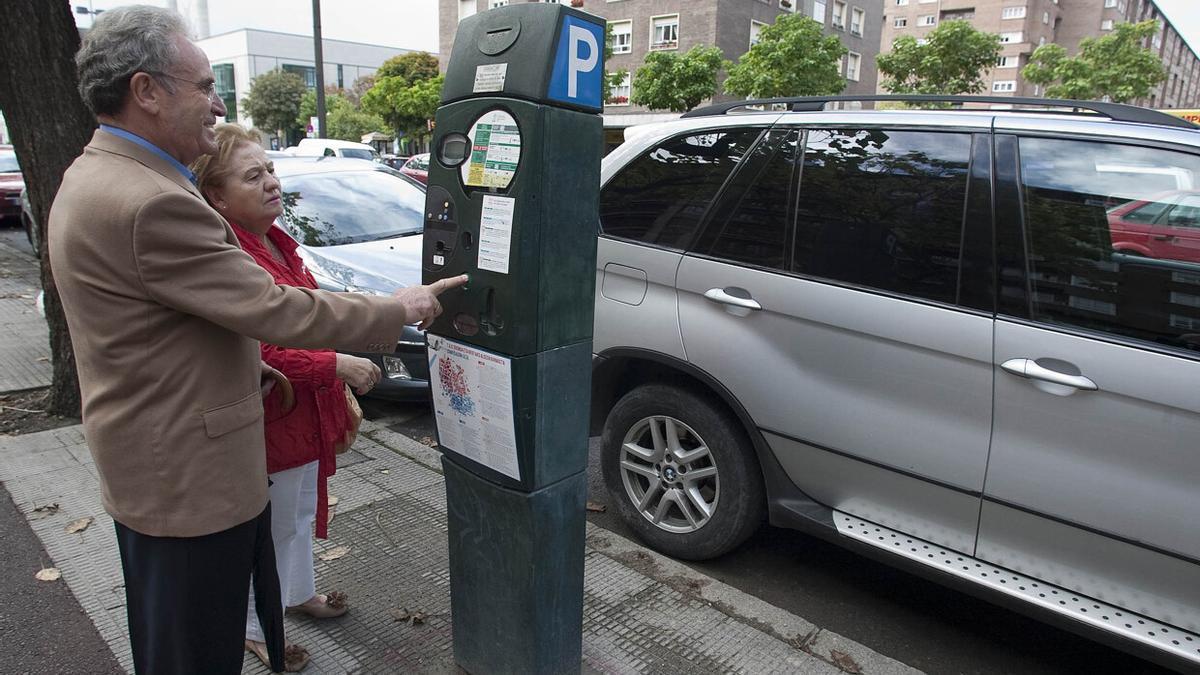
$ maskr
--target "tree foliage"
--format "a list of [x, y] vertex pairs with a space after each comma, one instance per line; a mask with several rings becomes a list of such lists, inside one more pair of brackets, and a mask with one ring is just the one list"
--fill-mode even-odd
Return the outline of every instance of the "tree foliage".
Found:
[[1165, 79], [1166, 73], [1161, 60], [1155, 53], [1143, 46], [1143, 41], [1155, 35], [1158, 26], [1153, 19], [1135, 24], [1125, 23], [1117, 24], [1111, 34], [1097, 38], [1086, 38], [1081, 41], [1079, 55], [1068, 57], [1065, 50], [1058, 44], [1046, 44], [1035, 50], [1021, 74], [1030, 82], [1045, 86], [1047, 97], [1092, 100], [1108, 97], [1113, 101], [1126, 102], [1148, 96], [1154, 88]]
[[952, 95], [981, 93], [985, 87], [983, 74], [995, 67], [1000, 51], [1000, 39], [998, 35], [977, 30], [966, 20], [945, 21], [927, 35], [925, 44], [920, 44], [910, 35], [903, 36], [894, 41], [890, 53], [878, 55], [877, 62], [880, 73], [886, 76], [881, 86], [891, 92], [899, 94], [929, 94]]
[[444, 76], [438, 75], [432, 79], [423, 80], [407, 85], [403, 78], [394, 76], [378, 78], [374, 87], [362, 96], [363, 111], [379, 116], [394, 130], [409, 136], [420, 137], [428, 133], [428, 123], [434, 116], [439, 105]]
[[439, 75], [439, 66], [437, 58], [426, 52], [410, 52], [387, 59], [375, 73], [376, 80], [391, 77], [401, 78], [408, 86], [420, 81], [432, 80]]
[[71, 338], [55, 283], [45, 231], [47, 216], [66, 169], [83, 150], [95, 127], [95, 120], [79, 96], [74, 56], [80, 45], [80, 38], [69, 4], [42, 0], [9, 0], [4, 4], [5, 16], [0, 25], [0, 104], [25, 181], [38, 234], [41, 276], [52, 363], [52, 382], [45, 406], [48, 412], [70, 417], [80, 417], [80, 394]]
[[823, 36], [821, 24], [801, 14], [788, 14], [779, 17], [774, 24], [764, 27], [759, 34], [759, 41], [729, 69], [729, 75], [724, 84], [725, 91], [730, 94], [758, 98], [836, 94], [845, 88], [845, 80], [839, 71], [840, 60], [848, 52], [836, 36]]
[[346, 89], [342, 92], [350, 103], [357, 108], [361, 108], [361, 102], [362, 96], [374, 86], [376, 77], [373, 75], [364, 75], [354, 80], [350, 88]]
[[684, 112], [693, 108], [701, 102], [714, 96], [717, 89], [716, 77], [718, 72], [726, 63], [718, 47], [697, 45], [681, 56], [667, 51], [652, 52], [646, 56], [644, 65], [638, 68], [633, 80], [631, 100], [634, 104], [643, 105], [653, 110], [669, 110], [675, 112]]
[[[391, 131], [385, 121], [376, 115], [357, 109], [343, 92], [335, 88], [327, 88], [326, 99], [326, 138], [359, 142], [363, 135], [373, 132], [389, 133]], [[316, 91], [307, 91], [301, 101], [299, 115], [295, 121], [303, 129], [308, 123], [311, 116], [316, 116]]]
[[280, 138], [284, 138], [288, 130], [295, 129], [301, 101], [308, 90], [304, 80], [298, 75], [275, 69], [257, 76], [252, 80], [250, 90], [242, 105], [257, 127], [274, 131]]

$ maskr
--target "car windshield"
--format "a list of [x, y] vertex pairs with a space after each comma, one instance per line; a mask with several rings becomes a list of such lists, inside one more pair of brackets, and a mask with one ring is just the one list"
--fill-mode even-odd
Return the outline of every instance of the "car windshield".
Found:
[[412, 158], [409, 163], [409, 168], [420, 170], [428, 170], [429, 164], [429, 155], [423, 155], [421, 156], [417, 156]]
[[20, 172], [20, 170], [15, 153], [0, 153], [0, 173]]
[[343, 157], [357, 159], [374, 160], [375, 157], [373, 152], [364, 149], [350, 148], [344, 148], [341, 152]]
[[420, 233], [423, 227], [424, 194], [422, 190], [403, 179], [382, 171], [352, 171], [350, 172], [320, 173], [281, 178], [283, 190], [283, 213], [280, 219], [285, 228], [297, 241], [307, 246], [332, 246], [391, 238]]

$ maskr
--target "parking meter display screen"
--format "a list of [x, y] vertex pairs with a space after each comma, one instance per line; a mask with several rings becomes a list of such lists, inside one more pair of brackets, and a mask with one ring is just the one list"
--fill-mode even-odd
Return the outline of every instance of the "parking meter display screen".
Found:
[[471, 146], [469, 159], [462, 164], [460, 170], [464, 185], [474, 187], [505, 189], [509, 186], [517, 169], [521, 153], [521, 134], [516, 121], [511, 114], [502, 110], [492, 110], [484, 114], [475, 121], [468, 134]]

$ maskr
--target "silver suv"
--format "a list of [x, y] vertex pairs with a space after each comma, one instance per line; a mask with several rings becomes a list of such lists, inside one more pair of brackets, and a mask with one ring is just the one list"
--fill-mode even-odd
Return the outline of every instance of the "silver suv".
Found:
[[763, 522], [804, 530], [862, 550], [887, 551], [891, 560], [940, 580], [952, 581], [1174, 667], [1200, 669], [1200, 236], [1200, 134], [1190, 123], [1156, 112], [1106, 103], [954, 97], [953, 103], [1036, 105], [1042, 109], [823, 110], [833, 98], [712, 106], [669, 123], [634, 129], [604, 162], [596, 299], [593, 428], [602, 434], [603, 475], [616, 511], [650, 546], [676, 557], [698, 559], [720, 555], [744, 541]]

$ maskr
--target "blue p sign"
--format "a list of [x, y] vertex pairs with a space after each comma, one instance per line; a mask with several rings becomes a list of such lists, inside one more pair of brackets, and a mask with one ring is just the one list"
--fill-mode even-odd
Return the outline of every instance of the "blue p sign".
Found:
[[602, 62], [604, 39], [604, 26], [568, 15], [563, 19], [547, 98], [566, 103], [599, 109], [602, 105], [601, 95], [603, 71]]

